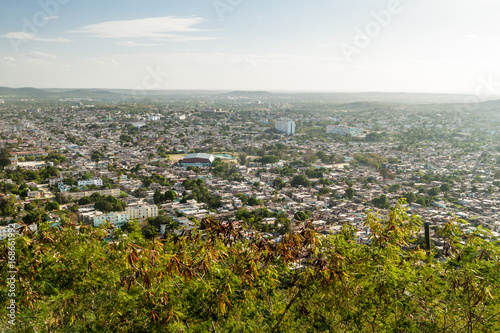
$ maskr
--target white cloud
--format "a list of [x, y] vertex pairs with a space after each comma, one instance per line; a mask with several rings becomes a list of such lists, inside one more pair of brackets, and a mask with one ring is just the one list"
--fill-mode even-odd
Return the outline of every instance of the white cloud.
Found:
[[56, 60], [59, 58], [58, 57], [52, 54], [47, 53], [38, 51], [22, 54], [19, 55], [22, 57], [30, 59], [45, 60]]
[[198, 41], [204, 41], [213, 40], [217, 38], [215, 37], [199, 36], [195, 36], [175, 35], [165, 35], [162, 39], [174, 42], [179, 42]]
[[6, 56], [1, 59], [3, 63], [13, 68], [24, 68], [32, 70], [36, 70], [41, 67], [47, 68], [49, 67], [53, 68], [55, 66], [59, 67], [64, 66], [57, 56], [52, 54], [38, 51], [26, 53], [19, 53], [15, 58], [11, 56]]
[[72, 62], [73, 65], [78, 67], [83, 66], [90, 66], [94, 68], [106, 67], [107, 68], [116, 68], [120, 67], [120, 62], [114, 58], [111, 58], [101, 57], [99, 58], [89, 58], [77, 60], [76, 62]]
[[478, 37], [478, 36], [471, 34], [466, 34], [464, 37], [468, 39], [477, 39]]
[[179, 35], [175, 33], [189, 33], [206, 31], [193, 27], [204, 22], [204, 19], [199, 17], [179, 17], [167, 16], [169, 17], [148, 18], [144, 19], [113, 21], [109, 21], [95, 24], [87, 25], [75, 30], [69, 31], [71, 33], [81, 33], [86, 34], [92, 37], [105, 38], [149, 38], [159, 40], [168, 40], [178, 42], [200, 40], [206, 40], [215, 39], [212, 37], [192, 36]]
[[159, 46], [162, 44], [154, 43], [139, 43], [132, 41], [120, 41], [115, 43], [115, 44], [124, 46], [137, 47], [146, 47]]
[[44, 17], [45, 22], [46, 21], [49, 21], [54, 19], [58, 19], [60, 17], [58, 16], [48, 16]]
[[0, 37], [5, 38], [23, 40], [39, 41], [46, 42], [64, 42], [62, 43], [72, 42], [69, 40], [61, 37], [55, 38], [48, 38], [40, 37], [36, 35], [23, 32], [9, 32], [9, 33], [2, 35], [0, 35]]

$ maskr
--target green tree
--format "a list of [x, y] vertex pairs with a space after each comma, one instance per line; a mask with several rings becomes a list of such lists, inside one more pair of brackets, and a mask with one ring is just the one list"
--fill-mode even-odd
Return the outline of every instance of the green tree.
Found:
[[158, 231], [156, 227], [151, 225], [148, 226], [142, 229], [142, 233], [145, 239], [152, 239], [158, 236]]
[[389, 169], [387, 168], [382, 168], [380, 171], [380, 173], [384, 179], [387, 179], [392, 180], [396, 178], [395, 174]]
[[387, 196], [382, 194], [380, 197], [372, 199], [372, 203], [375, 207], [383, 209], [385, 209], [389, 208], [389, 205]]
[[240, 153], [238, 157], [238, 160], [239, 164], [243, 166], [247, 164], [247, 154], [243, 153]]
[[258, 163], [265, 164], [269, 164], [276, 163], [279, 161], [279, 157], [278, 156], [270, 155], [266, 155], [268, 156], [264, 156], [256, 160], [254, 160]]
[[93, 201], [88, 197], [83, 197], [78, 201], [78, 205], [82, 206], [85, 205], [91, 204]]
[[306, 213], [302, 211], [299, 211], [294, 214], [294, 219], [300, 221], [305, 221], [309, 219], [309, 217]]
[[450, 185], [447, 183], [443, 183], [442, 185], [441, 183], [440, 190], [442, 192], [449, 192], [451, 189]]
[[9, 195], [11, 196], [6, 196], [0, 199], [0, 212], [2, 216], [12, 216], [15, 212], [15, 207], [16, 199], [15, 195]]
[[29, 202], [31, 203], [28, 203], [24, 205], [24, 209], [25, 211], [29, 211], [33, 210], [37, 208], [37, 205], [33, 202]]
[[318, 192], [320, 195], [324, 195], [329, 193], [332, 191], [327, 187], [324, 187], [320, 188]]
[[171, 232], [176, 229], [179, 225], [179, 224], [172, 219], [172, 217], [165, 215], [159, 215], [161, 216], [153, 217], [148, 219], [149, 224], [155, 227], [156, 227], [157, 230], [161, 230], [161, 225], [164, 225], [165, 227], [166, 232]]
[[256, 206], [261, 205], [263, 204], [261, 200], [259, 200], [254, 197], [250, 197], [248, 200], [247, 204], [250, 206]]
[[102, 152], [94, 150], [91, 155], [91, 160], [95, 162], [99, 162], [104, 156], [104, 154]]
[[388, 190], [389, 192], [394, 193], [399, 191], [401, 187], [399, 184], [394, 184], [390, 186]]
[[59, 204], [58, 203], [54, 201], [55, 202], [50, 202], [46, 204], [45, 209], [47, 211], [59, 210], [60, 208]]
[[417, 197], [413, 192], [410, 192], [405, 195], [406, 199], [407, 202], [411, 204], [412, 203], [416, 201]]
[[26, 225], [35, 224], [39, 224], [47, 220], [48, 216], [46, 212], [43, 210], [36, 210], [32, 211], [29, 211], [27, 215], [23, 217], [23, 221]]
[[345, 197], [351, 201], [354, 196], [355, 192], [353, 188], [351, 187], [350, 187], [345, 190]]
[[286, 186], [286, 183], [282, 180], [284, 179], [279, 178], [275, 178], [272, 183], [272, 185], [275, 189], [280, 190]]
[[163, 202], [165, 198], [164, 199], [164, 194], [157, 190], [154, 194], [153, 197], [153, 201], [155, 204], [159, 204]]
[[175, 191], [171, 190], [167, 191], [166, 191], [164, 195], [165, 199], [165, 200], [169, 201], [173, 201], [177, 199], [176, 198], [177, 196]]
[[76, 214], [77, 213], [78, 213], [79, 208], [80, 208], [78, 204], [72, 204], [74, 205], [70, 206], [69, 211], [70, 211]]
[[306, 175], [300, 174], [302, 175], [298, 175], [294, 176], [291, 182], [291, 186], [296, 187], [300, 186], [309, 187], [312, 185], [311, 181], [308, 179]]
[[144, 237], [142, 233], [142, 230], [138, 221], [134, 220], [132, 220], [123, 224], [121, 228], [123, 231], [127, 233], [127, 238], [133, 241], [134, 242], [140, 242]]
[[432, 196], [436, 196], [440, 194], [441, 191], [439, 187], [434, 187], [432, 188], [428, 191], [428, 195]]
[[0, 166], [3, 168], [10, 165], [11, 163], [11, 162], [10, 158], [12, 157], [11, 152], [11, 150], [7, 148], [4, 148], [0, 149]]

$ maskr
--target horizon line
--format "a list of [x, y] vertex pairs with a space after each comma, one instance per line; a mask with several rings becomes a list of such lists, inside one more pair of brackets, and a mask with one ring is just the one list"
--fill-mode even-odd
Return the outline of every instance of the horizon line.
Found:
[[[345, 91], [323, 90], [285, 90], [263, 89], [203, 89], [191, 88], [187, 89], [178, 88], [174, 89], [155, 89], [143, 90], [149, 92], [185, 91], [227, 92], [247, 92], [282, 93], [289, 93], [294, 94], [305, 93], [328, 94], [408, 94], [445, 95], [461, 95], [474, 96], [474, 94], [469, 92], [430, 92], [392, 91]], [[110, 87], [104, 88], [96, 88], [70, 87], [66, 88], [60, 87], [49, 87], [43, 88], [31, 86], [19, 86], [15, 87], [9, 86], [0, 86], [0, 88], [15, 89], [25, 89], [48, 90], [99, 90], [101, 91], [112, 90], [134, 91], [138, 89], [124, 88], [114, 88]], [[500, 97], [500, 95], [493, 95], [490, 97]]]

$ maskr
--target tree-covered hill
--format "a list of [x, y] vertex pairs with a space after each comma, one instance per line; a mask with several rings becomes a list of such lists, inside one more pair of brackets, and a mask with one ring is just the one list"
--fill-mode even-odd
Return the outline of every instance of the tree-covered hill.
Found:
[[[500, 331], [500, 249], [498, 245], [484, 240], [481, 228], [475, 234], [463, 235], [457, 225], [458, 221], [450, 220], [441, 231], [446, 259], [435, 260], [433, 255], [415, 245], [421, 225], [418, 216], [408, 216], [399, 203], [386, 218], [371, 213], [365, 222], [371, 229], [370, 245], [357, 244], [353, 227], [345, 225], [339, 234], [327, 237], [318, 234], [308, 225], [298, 233], [285, 235], [279, 242], [270, 241], [255, 233], [236, 228], [232, 223], [205, 219], [201, 223], [204, 230], [178, 236], [172, 235], [163, 240], [145, 240], [139, 230], [131, 229], [127, 237], [113, 236], [119, 240], [109, 242], [109, 230], [69, 225], [52, 229], [41, 224], [39, 233], [18, 238], [15, 243], [15, 254], [17, 259], [16, 304], [16, 332], [496, 332]], [[7, 278], [8, 244], [4, 241], [0, 249], [1, 277], [4, 282]], [[7, 284], [2, 283], [0, 293], [2, 322], [7, 323]], [[2, 332], [10, 328], [4, 324]]]

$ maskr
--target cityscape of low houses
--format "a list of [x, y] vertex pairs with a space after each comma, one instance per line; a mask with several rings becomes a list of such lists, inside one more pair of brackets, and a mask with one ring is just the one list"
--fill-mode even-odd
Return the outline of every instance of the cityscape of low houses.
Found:
[[[484, 226], [496, 233], [500, 232], [500, 204], [499, 185], [495, 175], [499, 152], [493, 139], [479, 149], [465, 149], [447, 141], [429, 141], [416, 145], [404, 145], [396, 139], [367, 142], [370, 133], [384, 133], [397, 137], [402, 130], [418, 128], [455, 131], [458, 142], [472, 136], [458, 115], [434, 125], [429, 117], [410, 113], [392, 116], [390, 121], [374, 112], [370, 114], [371, 120], [362, 120], [346, 113], [341, 116], [289, 114], [285, 133], [278, 133], [274, 126], [280, 125], [282, 103], [259, 103], [259, 111], [249, 111], [256, 105], [246, 101], [231, 101], [239, 104], [227, 109], [234, 110], [239, 107], [248, 111], [239, 113], [210, 107], [198, 108], [190, 106], [176, 109], [155, 107], [146, 108], [142, 113], [119, 114], [95, 107], [92, 111], [59, 109], [55, 111], [61, 116], [48, 125], [38, 117], [28, 115], [46, 111], [25, 113], [28, 118], [23, 126], [14, 128], [5, 121], [0, 121], [4, 137], [1, 145], [10, 149], [12, 163], [5, 170], [39, 170], [50, 167], [59, 169], [58, 175], [43, 180], [44, 190], [29, 190], [25, 199], [16, 196], [17, 203], [64, 196], [71, 204], [91, 195], [113, 196], [127, 203], [126, 210], [119, 212], [103, 212], [87, 207], [80, 207], [78, 221], [98, 227], [108, 223], [118, 226], [132, 220], [142, 221], [165, 214], [180, 220], [179, 224], [190, 228], [207, 216], [226, 219], [242, 208], [253, 210], [257, 207], [284, 214], [296, 231], [303, 224], [293, 218], [297, 211], [307, 212], [318, 231], [325, 234], [338, 232], [346, 222], [356, 228], [358, 241], [367, 242], [370, 234], [364, 222], [369, 211], [388, 214], [387, 208], [374, 207], [373, 200], [385, 195], [390, 206], [409, 193], [426, 197], [429, 191], [449, 184], [449, 189], [437, 193], [432, 202], [425, 206], [416, 202], [407, 203], [408, 212], [438, 228], [454, 217], [469, 222], [464, 229]], [[183, 186], [183, 181], [201, 179], [212, 197], [220, 197], [220, 206], [215, 209], [193, 199], [181, 200], [192, 193]], [[340, 120], [353, 128], [363, 128], [364, 137], [348, 139], [349, 131], [326, 132], [324, 122], [331, 122], [329, 129], [342, 127]], [[312, 186], [290, 186], [294, 176], [307, 173], [310, 169], [321, 170], [321, 177], [307, 176]], [[374, 154], [384, 157], [384, 162], [377, 166], [362, 164], [357, 157], [363, 154]], [[282, 147], [286, 147], [286, 154], [271, 163], [258, 162], [272, 150], [275, 154]], [[176, 200], [154, 203], [154, 194], [175, 191]], [[424, 179], [428, 175], [445, 177], [450, 175], [459, 176], [461, 181], [450, 182]], [[232, 177], [218, 175], [213, 164], [228, 164]], [[323, 135], [317, 140], [304, 129], [304, 123]], [[314, 155], [319, 152], [337, 158], [326, 162]], [[243, 198], [255, 198], [258, 206], [244, 205]], [[293, 173], [280, 173], [275, 170], [293, 168]], [[78, 111], [79, 121], [74, 121], [69, 115]], [[285, 183], [280, 189], [273, 185], [278, 179]], [[386, 178], [380, 170], [388, 171], [393, 176]], [[244, 153], [247, 158], [243, 164], [239, 159]], [[305, 166], [291, 163], [306, 160]], [[68, 184], [67, 179], [74, 179], [76, 184]], [[272, 224], [274, 220], [262, 221]]]

